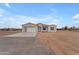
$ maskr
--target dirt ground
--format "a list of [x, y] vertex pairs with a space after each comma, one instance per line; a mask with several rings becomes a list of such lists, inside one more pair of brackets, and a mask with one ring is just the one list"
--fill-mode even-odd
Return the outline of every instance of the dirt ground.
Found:
[[17, 33], [22, 32], [20, 31], [0, 31], [0, 37], [6, 35]]
[[50, 49], [50, 50], [54, 51], [55, 54], [60, 55], [74, 55], [79, 54], [79, 32], [77, 31], [78, 32], [74, 31], [56, 31], [58, 32], [49, 33], [43, 32], [45, 33], [38, 33], [37, 38], [41, 43], [47, 45]]
[[[59, 31], [51, 33], [46, 32], [40, 33], [41, 32], [37, 33], [37, 35], [35, 39], [39, 41], [37, 42], [40, 42], [41, 45], [44, 45], [48, 47], [48, 48], [51, 52], [52, 53], [48, 53], [46, 50], [46, 53], [43, 48], [43, 50], [41, 49], [42, 51], [40, 52], [44, 51], [44, 53], [41, 54], [52, 54], [56, 55], [54, 54], [59, 55], [79, 55], [79, 31]], [[29, 51], [28, 49], [27, 52], [25, 48], [27, 48], [29, 45], [26, 46], [26, 42], [27, 42], [28, 45], [29, 43], [30, 42], [25, 41], [24, 41], [25, 39], [24, 40], [20, 41], [19, 40], [24, 38], [14, 38], [16, 39], [12, 38], [7, 38], [9, 39], [5, 38], [1, 38], [2, 36], [16, 33], [19, 33], [19, 31], [0, 31], [0, 51], [4, 52], [1, 50], [6, 49], [8, 49], [6, 51], [10, 50], [8, 48], [8, 44], [9, 46], [9, 48], [16, 46], [16, 45], [18, 46], [20, 47], [16, 48], [13, 48], [15, 49], [10, 52], [12, 52], [11, 55], [12, 53], [15, 54], [26, 54], [27, 53], [28, 54], [32, 52], [35, 53], [33, 51], [36, 51], [35, 49], [37, 49], [38, 52], [40, 49], [40, 48], [39, 48], [36, 46], [37, 47], [33, 49], [35, 50], [32, 51], [32, 50]], [[21, 46], [22, 44], [24, 47], [23, 49], [19, 51], [19, 48], [23, 48], [19, 46]], [[15, 45], [16, 40], [18, 43], [19, 41], [18, 45], [17, 44]], [[10, 41], [12, 40], [15, 40], [14, 42]], [[14, 53], [12, 51], [14, 51], [18, 53]], [[25, 42], [25, 44], [23, 43], [20, 43], [22, 42]], [[39, 44], [36, 44], [33, 46], [37, 45]], [[31, 45], [32, 43], [33, 42], [30, 43]], [[9, 44], [8, 42], [9, 40]], [[32, 48], [31, 46], [30, 48]], [[36, 53], [38, 54], [40, 53]], [[16, 50], [18, 51], [15, 51]]]

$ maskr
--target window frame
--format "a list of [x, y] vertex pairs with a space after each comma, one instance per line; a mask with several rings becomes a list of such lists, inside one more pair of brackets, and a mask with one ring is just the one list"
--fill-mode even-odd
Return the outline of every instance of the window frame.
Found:
[[51, 30], [54, 30], [54, 27], [50, 27]]

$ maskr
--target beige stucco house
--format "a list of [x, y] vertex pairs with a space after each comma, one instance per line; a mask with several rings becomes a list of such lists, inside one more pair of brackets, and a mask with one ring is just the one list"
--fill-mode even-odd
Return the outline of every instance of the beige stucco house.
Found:
[[56, 32], [56, 25], [52, 25], [54, 24], [50, 25], [38, 23], [38, 24], [29, 23], [25, 23], [27, 24], [23, 24], [22, 27], [22, 32]]

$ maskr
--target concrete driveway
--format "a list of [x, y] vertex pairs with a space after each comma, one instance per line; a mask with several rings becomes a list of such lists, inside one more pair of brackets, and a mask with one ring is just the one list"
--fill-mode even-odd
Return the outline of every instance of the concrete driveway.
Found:
[[46, 45], [40, 44], [36, 38], [34, 37], [2, 37], [4, 38], [0, 38], [0, 55], [44, 55], [55, 54], [53, 53], [52, 53]]
[[49, 48], [45, 45], [41, 44], [38, 40], [36, 36], [36, 33], [15, 33], [17, 34], [7, 35], [3, 37], [0, 37], [0, 55], [45, 55], [56, 54], [53, 52], [51, 52]]
[[36, 35], [36, 33], [32, 32], [20, 32], [22, 33], [18, 33], [9, 35], [5, 35], [4, 37], [35, 37]]

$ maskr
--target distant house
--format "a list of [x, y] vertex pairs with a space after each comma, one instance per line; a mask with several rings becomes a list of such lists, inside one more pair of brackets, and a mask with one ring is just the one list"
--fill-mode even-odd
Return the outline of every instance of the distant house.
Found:
[[38, 24], [29, 23], [25, 23], [27, 24], [23, 24], [22, 27], [22, 32], [56, 32], [56, 25], [52, 25], [54, 24], [50, 25], [38, 23]]

